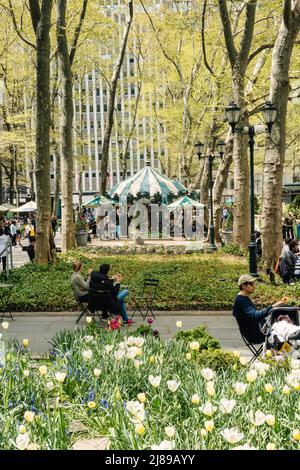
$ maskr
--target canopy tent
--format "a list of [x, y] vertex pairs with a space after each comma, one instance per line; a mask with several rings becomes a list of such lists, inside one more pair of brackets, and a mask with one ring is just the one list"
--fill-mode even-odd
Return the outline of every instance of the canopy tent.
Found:
[[6, 207], [4, 206], [6, 205], [0, 205], [0, 212], [8, 212], [9, 209]]
[[206, 207], [201, 203], [192, 199], [187, 196], [184, 196], [180, 198], [167, 206], [169, 210], [174, 210], [178, 208], [183, 208], [187, 206], [192, 206], [198, 208], [202, 208]]
[[37, 205], [35, 201], [30, 201], [26, 203], [25, 204], [15, 208], [16, 209], [12, 209], [11, 212], [17, 212], [15, 213], [24, 212], [33, 212], [37, 210]]
[[86, 208], [95, 208], [99, 206], [104, 205], [114, 204], [114, 202], [103, 196], [98, 195], [98, 196], [84, 204], [82, 206]]
[[163, 201], [167, 202], [167, 196], [171, 193], [178, 195], [180, 191], [187, 191], [185, 187], [179, 182], [171, 179], [166, 176], [161, 174], [150, 166], [147, 162], [145, 167], [137, 173], [126, 180], [119, 183], [111, 190], [110, 194], [119, 196], [119, 199], [126, 199], [128, 194], [130, 194], [136, 197], [138, 193], [149, 193], [151, 198], [157, 193], [161, 194]]
[[9, 203], [5, 203], [1, 206], [7, 209], [5, 210], [11, 211], [17, 207], [18, 206], [13, 205]]

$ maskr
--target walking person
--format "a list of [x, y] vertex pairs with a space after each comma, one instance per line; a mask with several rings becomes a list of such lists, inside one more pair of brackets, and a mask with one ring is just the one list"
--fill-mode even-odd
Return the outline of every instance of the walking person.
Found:
[[14, 221], [12, 221], [10, 227], [10, 231], [12, 239], [12, 246], [17, 246], [16, 240], [17, 236], [17, 231], [16, 222]]
[[294, 274], [297, 257], [296, 255], [299, 251], [298, 245], [297, 241], [293, 240], [292, 240], [289, 245], [289, 249], [282, 258], [280, 262], [279, 272], [282, 279], [285, 284], [289, 284], [293, 282], [294, 280]]
[[4, 233], [4, 232], [3, 228], [0, 228], [0, 261], [2, 260], [3, 273], [5, 271], [6, 271], [7, 260], [6, 253], [6, 248], [10, 240], [10, 237]]

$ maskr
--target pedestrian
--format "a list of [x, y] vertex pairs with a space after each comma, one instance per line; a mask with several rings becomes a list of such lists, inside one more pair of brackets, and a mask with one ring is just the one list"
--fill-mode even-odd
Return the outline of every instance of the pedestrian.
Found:
[[3, 229], [4, 228], [0, 228], [0, 262], [2, 259], [2, 263], [3, 271], [6, 271], [6, 265], [7, 261], [6, 250], [7, 246], [10, 241], [10, 239], [9, 235], [6, 235]]
[[12, 246], [16, 246], [17, 245], [16, 241], [17, 235], [17, 231], [16, 222], [13, 220], [11, 223], [10, 227], [10, 231], [12, 239]]
[[25, 233], [28, 239], [29, 243], [33, 241], [35, 241], [35, 228], [33, 224], [31, 219], [29, 219], [28, 223], [25, 229]]
[[287, 216], [284, 219], [282, 229], [283, 235], [283, 239], [286, 239], [287, 237], [293, 240], [294, 240], [293, 225], [295, 221], [295, 218], [291, 212], [289, 212]]
[[51, 219], [51, 225], [53, 233], [53, 237], [55, 240], [57, 225], [57, 218], [56, 216], [52, 216]]

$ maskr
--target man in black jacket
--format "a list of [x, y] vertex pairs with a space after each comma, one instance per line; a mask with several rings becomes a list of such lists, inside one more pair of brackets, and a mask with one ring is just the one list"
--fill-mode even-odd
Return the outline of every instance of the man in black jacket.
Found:
[[[105, 291], [111, 293], [105, 295], [105, 306], [104, 310], [106, 310], [111, 313], [116, 314], [121, 313], [124, 324], [130, 324], [131, 322], [128, 318], [125, 306], [124, 298], [128, 295], [128, 291], [126, 290], [120, 292], [120, 283], [123, 277], [118, 273], [110, 279], [108, 275], [110, 269], [110, 265], [104, 264], [100, 265], [99, 272], [93, 271], [91, 274], [90, 289], [97, 291]], [[92, 293], [91, 298], [90, 307], [96, 309], [97, 301], [97, 294]], [[103, 294], [98, 294], [98, 300], [100, 296]], [[103, 316], [105, 319], [105, 314], [103, 311]], [[113, 283], [115, 280], [115, 284]]]

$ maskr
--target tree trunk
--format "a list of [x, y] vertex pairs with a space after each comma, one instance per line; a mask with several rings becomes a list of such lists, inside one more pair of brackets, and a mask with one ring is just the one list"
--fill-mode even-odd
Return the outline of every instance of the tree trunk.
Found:
[[54, 152], [55, 163], [56, 161], [55, 174], [55, 179], [54, 194], [52, 212], [52, 216], [57, 216], [57, 212], [59, 200], [60, 190], [60, 166], [61, 168], [60, 156], [57, 150]]
[[221, 243], [222, 241], [220, 234], [221, 225], [222, 209], [223, 206], [222, 201], [223, 192], [228, 178], [229, 170], [233, 160], [233, 136], [230, 131], [226, 139], [226, 144], [225, 153], [221, 162], [219, 166], [218, 172], [214, 183], [213, 192], [214, 219], [215, 234], [215, 238], [216, 242]]
[[36, 52], [37, 58], [36, 91], [37, 123], [36, 128], [36, 179], [37, 201], [37, 221], [35, 261], [39, 264], [46, 263], [51, 259], [50, 244], [50, 217], [51, 213], [50, 180], [50, 128], [51, 124], [50, 87], [50, 36], [52, 0], [43, 0], [40, 8], [39, 3], [34, 1], [30, 1], [30, 5], [32, 20], [36, 34]]
[[3, 188], [2, 171], [2, 167], [1, 158], [0, 160], [0, 205], [4, 204], [3, 203]]
[[66, 29], [66, 10], [67, 0], [57, 0], [57, 32], [58, 54], [61, 78], [61, 121], [60, 126], [61, 148], [62, 153], [61, 158], [61, 177], [63, 182], [61, 190], [62, 224], [61, 241], [62, 251], [66, 251], [72, 249], [75, 245], [75, 240], [73, 216], [73, 140], [72, 136], [73, 114], [73, 93], [72, 88], [73, 84], [71, 66], [69, 56]]
[[100, 194], [104, 194], [106, 192], [107, 176], [107, 172], [109, 157], [109, 150], [110, 140], [113, 124], [113, 119], [117, 86], [120, 74], [120, 71], [124, 60], [127, 42], [133, 18], [133, 0], [129, 0], [128, 6], [129, 12], [129, 16], [125, 30], [123, 38], [119, 55], [114, 70], [109, 91], [108, 102], [108, 107], [107, 120], [105, 125], [103, 142], [102, 149], [101, 169], [100, 186]]
[[290, 90], [289, 77], [290, 62], [294, 44], [300, 27], [300, 2], [299, 0], [294, 3], [293, 11], [290, 10], [290, 6], [286, 1], [283, 19], [281, 25], [275, 44], [273, 52], [270, 92], [270, 99], [277, 107], [277, 115], [275, 123], [273, 127], [271, 136], [267, 138], [266, 148], [264, 162], [264, 193], [262, 213], [262, 236], [263, 258], [267, 268], [271, 268], [275, 262], [282, 248], [282, 183], [286, 143], [286, 122], [288, 98]]

